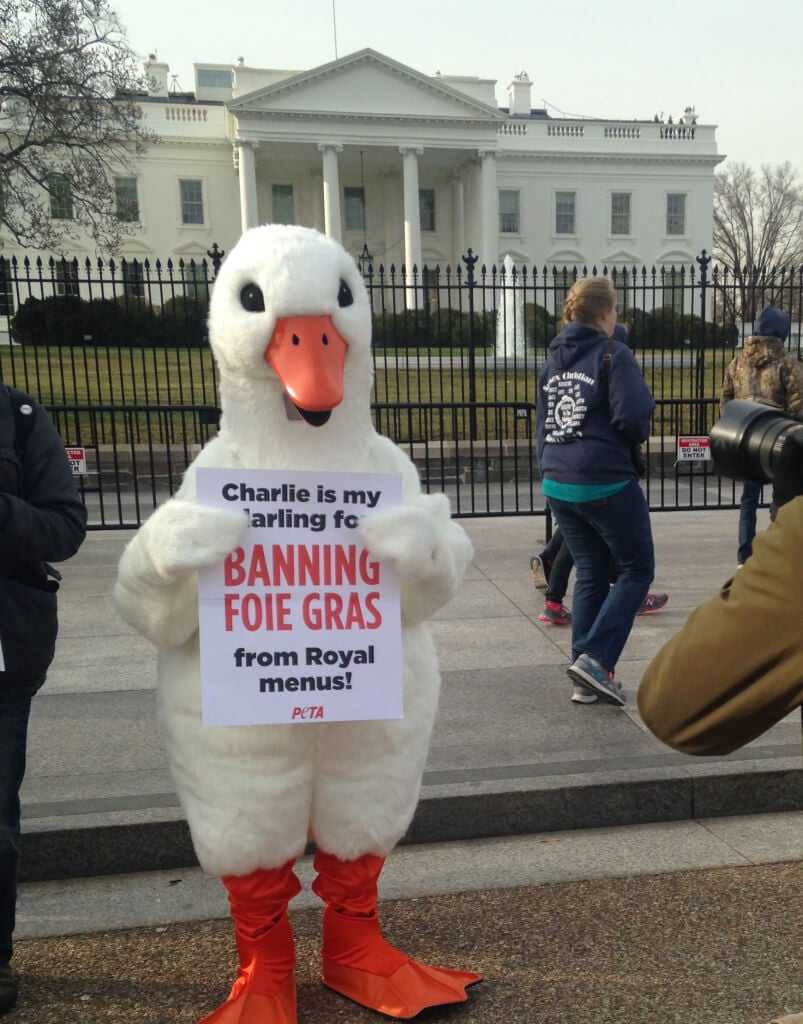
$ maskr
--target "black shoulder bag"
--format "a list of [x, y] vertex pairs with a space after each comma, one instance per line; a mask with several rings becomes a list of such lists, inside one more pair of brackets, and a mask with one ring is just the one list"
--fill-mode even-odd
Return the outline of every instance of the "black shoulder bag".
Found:
[[[644, 479], [647, 475], [647, 465], [641, 445], [637, 442], [632, 442], [630, 448], [630, 453], [632, 462], [639, 478]], [[606, 373], [606, 390], [609, 386], [609, 377], [612, 358], [612, 351], [614, 339], [610, 337], [603, 358], [603, 363]]]

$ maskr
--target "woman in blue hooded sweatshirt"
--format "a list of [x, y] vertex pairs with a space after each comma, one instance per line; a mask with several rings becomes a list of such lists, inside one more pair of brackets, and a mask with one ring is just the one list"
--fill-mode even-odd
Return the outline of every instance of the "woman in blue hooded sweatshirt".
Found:
[[[563, 306], [563, 331], [550, 343], [547, 361], [540, 374], [537, 407], [537, 451], [543, 489], [574, 560], [576, 572], [572, 614], [572, 664], [568, 670], [575, 700], [600, 696], [621, 707], [626, 702], [622, 688], [615, 678], [615, 667], [654, 575], [654, 552], [648, 508], [632, 457], [633, 446], [648, 439], [655, 402], [628, 345], [610, 338], [616, 324], [616, 294], [607, 277], [589, 277], [574, 283]], [[608, 567], [613, 559], [619, 574], [613, 587], [608, 584]]]

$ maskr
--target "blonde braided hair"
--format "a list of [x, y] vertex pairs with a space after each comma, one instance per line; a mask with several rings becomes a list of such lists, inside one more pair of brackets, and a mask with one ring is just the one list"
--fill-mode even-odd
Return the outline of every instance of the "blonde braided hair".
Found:
[[601, 318], [616, 305], [617, 295], [608, 277], [593, 276], [577, 280], [567, 294], [563, 307], [562, 320], [564, 325], [575, 322], [596, 326]]

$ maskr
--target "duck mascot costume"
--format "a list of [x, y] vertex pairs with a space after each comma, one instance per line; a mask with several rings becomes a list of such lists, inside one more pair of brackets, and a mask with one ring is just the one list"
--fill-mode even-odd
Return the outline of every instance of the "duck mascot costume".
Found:
[[[301, 887], [293, 867], [310, 839], [315, 845], [313, 890], [323, 902], [322, 981], [334, 991], [388, 1016], [408, 1019], [430, 1006], [466, 1001], [466, 988], [481, 979], [476, 973], [430, 967], [409, 958], [382, 938], [377, 913], [377, 883], [386, 856], [407, 830], [415, 809], [437, 707], [440, 680], [436, 652], [425, 620], [455, 595], [473, 554], [469, 538], [451, 516], [447, 497], [423, 494], [415, 466], [395, 444], [375, 432], [371, 418], [371, 315], [367, 293], [353, 258], [336, 242], [309, 228], [270, 225], [247, 230], [223, 263], [213, 289], [209, 318], [210, 342], [219, 372], [222, 414], [219, 432], [188, 468], [179, 491], [156, 510], [132, 538], [122, 556], [113, 597], [120, 614], [158, 648], [158, 705], [172, 772], [200, 864], [207, 873], [221, 877], [228, 893], [240, 968], [227, 1001], [203, 1020], [205, 1024], [295, 1024], [294, 941], [286, 909]], [[202, 720], [198, 572], [223, 562], [243, 541], [248, 521], [243, 512], [196, 503], [196, 472], [199, 467], [246, 470], [303, 470], [400, 475], [402, 503], [360, 520], [359, 539], [376, 564], [389, 564], [400, 585], [403, 715], [402, 719], [205, 727]]]

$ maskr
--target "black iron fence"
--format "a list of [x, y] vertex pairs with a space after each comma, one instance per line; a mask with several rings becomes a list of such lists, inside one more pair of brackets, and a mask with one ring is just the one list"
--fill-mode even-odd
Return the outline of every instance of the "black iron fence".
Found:
[[[608, 274], [618, 294], [619, 318], [657, 403], [648, 451], [647, 495], [653, 510], [731, 507], [739, 496], [732, 483], [717, 477], [708, 461], [678, 459], [678, 439], [706, 435], [718, 414], [718, 394], [724, 371], [759, 309], [768, 302], [792, 312], [791, 350], [800, 356], [803, 268], [739, 271], [713, 265], [705, 251], [689, 266], [650, 268], [482, 266], [470, 249], [459, 266], [416, 270], [363, 266], [372, 311], [375, 374], [374, 415], [377, 429], [402, 445], [419, 466], [426, 488], [448, 492], [458, 516], [544, 514], [534, 450], [537, 375], [550, 340], [558, 331], [563, 298], [578, 276]], [[133, 527], [177, 487], [186, 465], [217, 429], [218, 381], [205, 334], [209, 294], [223, 253], [214, 246], [208, 260], [183, 262], [0, 259], [0, 378], [32, 393], [48, 407], [67, 445], [84, 451], [78, 478], [93, 528]]]

